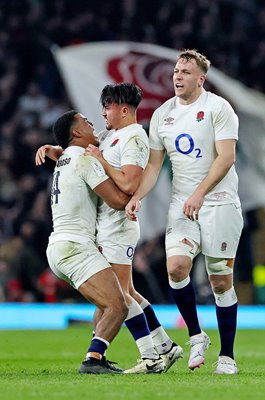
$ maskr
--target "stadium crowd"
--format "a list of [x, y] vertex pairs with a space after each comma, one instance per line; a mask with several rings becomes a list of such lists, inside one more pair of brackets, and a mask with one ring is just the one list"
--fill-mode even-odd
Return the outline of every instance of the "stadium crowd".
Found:
[[[103, 7], [98, 7], [98, 1], [72, 0], [2, 0], [0, 11], [1, 30], [0, 35], [0, 301], [45, 302], [68, 301], [81, 301], [81, 297], [67, 285], [56, 279], [49, 269], [45, 253], [48, 237], [52, 227], [49, 199], [50, 180], [53, 163], [48, 161], [44, 168], [36, 168], [34, 161], [35, 151], [41, 144], [53, 142], [51, 127], [58, 116], [71, 107], [50, 49], [53, 44], [64, 46], [86, 42], [113, 40], [126, 40], [159, 44], [176, 49], [185, 48], [196, 48], [210, 58], [216, 67], [250, 87], [265, 92], [265, 78], [263, 73], [265, 65], [265, 3], [261, 0], [167, 0], [121, 0], [105, 1]], [[140, 245], [135, 256], [135, 284], [141, 286], [141, 292], [153, 303], [168, 303], [167, 284], [163, 236]], [[201, 295], [201, 302], [212, 302], [206, 287]]]

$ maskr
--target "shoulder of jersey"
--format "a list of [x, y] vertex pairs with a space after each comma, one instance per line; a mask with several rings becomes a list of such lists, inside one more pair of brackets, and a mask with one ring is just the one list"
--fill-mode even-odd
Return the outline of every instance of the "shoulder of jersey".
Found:
[[176, 97], [174, 96], [166, 101], [153, 112], [156, 113], [163, 114], [173, 108], [175, 108], [176, 102]]
[[168, 113], [175, 109], [176, 105], [176, 98], [175, 96], [171, 98], [170, 98], [154, 111], [153, 116], [156, 116], [160, 121], [167, 116]]
[[221, 96], [214, 93], [208, 91], [207, 94], [207, 103], [211, 110], [217, 112], [221, 111], [226, 113], [229, 112], [234, 113], [236, 116], [235, 111], [229, 101], [224, 98]]
[[226, 102], [226, 100], [222, 97], [221, 96], [216, 94], [209, 91], [205, 92], [207, 93], [208, 100], [212, 102], [213, 103], [219, 103]]

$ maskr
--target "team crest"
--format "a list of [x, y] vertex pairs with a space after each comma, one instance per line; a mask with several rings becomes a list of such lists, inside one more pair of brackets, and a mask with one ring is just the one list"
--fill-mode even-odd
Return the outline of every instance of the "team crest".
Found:
[[220, 250], [222, 251], [226, 251], [227, 247], [227, 243], [226, 242], [222, 242]]
[[164, 119], [165, 123], [165, 125], [172, 125], [174, 120], [175, 119], [171, 117], [167, 117], [169, 118]]
[[197, 122], [203, 121], [201, 120], [204, 120], [204, 111], [199, 111], [197, 114], [197, 118], [196, 116]]
[[110, 146], [111, 147], [117, 146], [115, 145], [118, 143], [119, 139], [115, 139]]

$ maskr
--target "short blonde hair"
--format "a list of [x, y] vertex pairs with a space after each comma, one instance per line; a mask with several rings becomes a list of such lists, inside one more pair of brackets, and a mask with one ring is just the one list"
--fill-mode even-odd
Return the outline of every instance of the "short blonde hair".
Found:
[[179, 59], [184, 59], [188, 61], [189, 61], [192, 59], [194, 59], [199, 67], [200, 67], [205, 74], [207, 73], [211, 63], [204, 55], [200, 53], [195, 49], [183, 49], [185, 50], [181, 50], [177, 57], [177, 61], [181, 60]]

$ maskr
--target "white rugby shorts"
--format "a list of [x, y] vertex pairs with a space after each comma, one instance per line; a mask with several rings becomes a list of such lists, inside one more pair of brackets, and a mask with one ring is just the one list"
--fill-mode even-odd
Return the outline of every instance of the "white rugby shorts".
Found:
[[166, 248], [167, 258], [178, 254], [174, 252], [174, 244], [185, 239], [191, 239], [200, 245], [199, 249], [204, 255], [216, 258], [235, 258], [236, 253], [240, 238], [241, 233], [243, 226], [243, 220], [241, 206], [234, 204], [228, 204], [209, 206], [202, 206], [199, 212], [199, 219], [196, 221], [192, 221], [187, 218], [183, 212], [183, 202], [179, 201], [174, 201], [170, 206], [168, 214], [168, 220], [166, 234]]
[[139, 223], [130, 221], [126, 219], [115, 227], [112, 232], [108, 230], [103, 229], [98, 231], [96, 239], [97, 246], [109, 263], [122, 264], [127, 265], [131, 265], [136, 246], [140, 236], [140, 232]]
[[134, 246], [130, 244], [121, 244], [109, 241], [105, 241], [101, 243], [98, 243], [98, 249], [111, 264], [115, 264], [132, 265], [132, 262], [135, 250], [135, 246]]
[[90, 278], [98, 272], [111, 267], [103, 255], [99, 251], [94, 242], [90, 242], [85, 244], [69, 241], [59, 241], [48, 245], [47, 250], [47, 257], [51, 270], [61, 279], [66, 281], [77, 290], [80, 285]]

